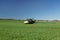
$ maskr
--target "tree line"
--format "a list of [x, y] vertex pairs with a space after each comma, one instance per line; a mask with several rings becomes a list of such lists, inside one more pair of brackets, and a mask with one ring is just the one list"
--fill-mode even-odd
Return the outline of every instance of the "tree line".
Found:
[[0, 18], [0, 20], [17, 20], [15, 19], [4, 19]]

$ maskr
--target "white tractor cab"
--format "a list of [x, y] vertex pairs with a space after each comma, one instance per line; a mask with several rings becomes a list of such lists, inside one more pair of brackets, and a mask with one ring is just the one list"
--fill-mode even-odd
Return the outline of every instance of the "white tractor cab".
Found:
[[31, 19], [27, 19], [27, 20], [23, 22], [26, 24], [31, 24], [35, 23], [35, 20]]

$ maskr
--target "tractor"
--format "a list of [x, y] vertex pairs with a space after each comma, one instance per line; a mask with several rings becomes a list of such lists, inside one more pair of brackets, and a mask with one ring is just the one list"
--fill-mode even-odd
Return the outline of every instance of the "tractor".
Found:
[[35, 20], [31, 19], [27, 19], [27, 20], [23, 22], [26, 24], [31, 24], [35, 23]]

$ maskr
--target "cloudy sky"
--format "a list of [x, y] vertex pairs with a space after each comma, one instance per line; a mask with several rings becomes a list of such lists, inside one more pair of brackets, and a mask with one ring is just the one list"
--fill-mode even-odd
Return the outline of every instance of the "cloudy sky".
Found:
[[40, 19], [49, 20], [60, 19], [60, 0], [0, 0], [0, 18], [11, 18], [22, 19], [31, 18]]

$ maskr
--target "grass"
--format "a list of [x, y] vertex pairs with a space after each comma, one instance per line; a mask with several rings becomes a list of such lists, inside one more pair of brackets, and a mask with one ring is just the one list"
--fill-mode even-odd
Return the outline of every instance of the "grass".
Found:
[[50, 22], [42, 23], [28, 24], [24, 24], [23, 22], [19, 21], [8, 21], [4, 20], [6, 21], [2, 20], [4, 21], [0, 21], [0, 40], [60, 40], [60, 23], [58, 22]]

